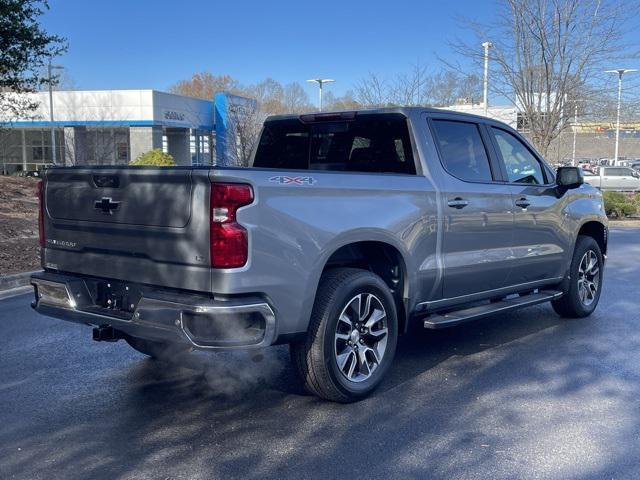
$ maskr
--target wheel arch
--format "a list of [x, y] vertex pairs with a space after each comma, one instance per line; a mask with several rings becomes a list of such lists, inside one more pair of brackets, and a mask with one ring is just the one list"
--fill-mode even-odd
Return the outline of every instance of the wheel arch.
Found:
[[336, 248], [326, 260], [322, 269], [322, 274], [331, 268], [350, 267], [368, 270], [382, 278], [389, 288], [394, 299], [398, 316], [398, 333], [406, 332], [408, 325], [408, 317], [407, 313], [409, 281], [406, 261], [401, 251], [393, 244], [378, 240], [367, 240], [347, 243]]
[[603, 256], [607, 254], [608, 234], [608, 227], [601, 222], [595, 220], [591, 220], [586, 222], [582, 224], [578, 232], [578, 236], [582, 235], [592, 237], [597, 242], [599, 246]]

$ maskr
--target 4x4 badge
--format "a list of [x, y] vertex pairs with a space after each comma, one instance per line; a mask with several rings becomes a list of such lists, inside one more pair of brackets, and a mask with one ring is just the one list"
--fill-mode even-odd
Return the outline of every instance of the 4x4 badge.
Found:
[[312, 185], [316, 183], [316, 179], [314, 177], [306, 176], [297, 176], [293, 177], [289, 176], [274, 176], [268, 179], [271, 182], [277, 183], [285, 185]]

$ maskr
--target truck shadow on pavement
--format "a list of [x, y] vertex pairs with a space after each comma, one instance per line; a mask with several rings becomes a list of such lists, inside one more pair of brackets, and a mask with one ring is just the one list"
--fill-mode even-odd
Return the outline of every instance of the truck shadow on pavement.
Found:
[[615, 274], [615, 287], [606, 283], [601, 305], [593, 316], [580, 320], [561, 320], [549, 306], [538, 306], [442, 331], [415, 330], [401, 339], [395, 361], [384, 384], [369, 398], [350, 406], [328, 403], [303, 393], [290, 365], [286, 346], [274, 347], [258, 354], [238, 353], [195, 354], [166, 363], [146, 359], [121, 344], [104, 346], [103, 356], [117, 350], [119, 357], [102, 361], [88, 352], [66, 361], [87, 363], [94, 387], [62, 392], [42, 401], [42, 408], [30, 421], [38, 426], [37, 435], [10, 421], [0, 434], [0, 477], [35, 478], [347, 478], [640, 478], [640, 430], [640, 335], [637, 300], [619, 286], [638, 285], [640, 274], [627, 260], [640, 252], [640, 247], [631, 246], [609, 263], [609, 275]]
[[[536, 471], [543, 476], [565, 477], [577, 471], [594, 478], [611, 472], [611, 458], [632, 458], [638, 447], [634, 442], [625, 449], [618, 438], [628, 438], [638, 431], [637, 410], [633, 407], [639, 394], [637, 370], [612, 375], [608, 367], [597, 368], [603, 356], [616, 355], [601, 345], [614, 339], [596, 326], [605, 320], [598, 315], [585, 321], [562, 321], [547, 307], [535, 307], [518, 314], [502, 315], [442, 332], [420, 332], [402, 339], [389, 379], [369, 398], [357, 404], [339, 405], [304, 396], [289, 364], [286, 346], [267, 350], [261, 360], [247, 355], [192, 355], [188, 367], [134, 357], [123, 371], [113, 374], [123, 386], [90, 417], [56, 420], [44, 426], [38, 438], [21, 438], [10, 443], [23, 446], [22, 462], [5, 464], [9, 474], [28, 473], [23, 478], [45, 478], [52, 470], [67, 478], [279, 478], [290, 475], [300, 478], [327, 478], [360, 477], [365, 467], [369, 478], [395, 477], [416, 478], [457, 478], [474, 471], [487, 478], [506, 478]], [[584, 428], [585, 415], [595, 423], [612, 408], [625, 422], [598, 438]], [[620, 351], [640, 347], [638, 336], [629, 336]], [[504, 464], [504, 476], [487, 469], [495, 460]], [[586, 391], [588, 408], [579, 406]], [[622, 451], [620, 457], [613, 455], [612, 444]], [[557, 454], [560, 448], [570, 449], [569, 454]], [[630, 373], [634, 383], [624, 380]]]

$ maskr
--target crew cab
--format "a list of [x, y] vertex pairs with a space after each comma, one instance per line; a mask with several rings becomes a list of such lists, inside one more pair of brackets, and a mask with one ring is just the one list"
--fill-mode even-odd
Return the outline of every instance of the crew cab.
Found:
[[640, 191], [640, 172], [630, 167], [604, 166], [599, 168], [598, 172], [594, 174], [585, 172], [585, 182], [599, 189], [607, 191]]
[[215, 350], [289, 344], [292, 360], [306, 388], [324, 399], [346, 403], [365, 397], [381, 382], [393, 359], [399, 335], [409, 334], [411, 324], [430, 329], [451, 327], [492, 314], [547, 302], [563, 317], [584, 317], [594, 312], [601, 293], [608, 234], [601, 193], [584, 182], [579, 168], [565, 167], [555, 172], [515, 129], [488, 118], [428, 108], [385, 109], [270, 117], [266, 120], [250, 167], [59, 167], [46, 169], [40, 187], [40, 236], [43, 272], [32, 275], [36, 310], [45, 315], [92, 326], [95, 341], [125, 340], [134, 348], [153, 357], [179, 359], [186, 349]]

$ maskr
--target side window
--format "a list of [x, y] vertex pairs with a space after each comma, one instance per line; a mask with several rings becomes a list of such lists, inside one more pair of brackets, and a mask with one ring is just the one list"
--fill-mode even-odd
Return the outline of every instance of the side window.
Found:
[[604, 169], [604, 175], [607, 176], [607, 175], [612, 176], [632, 176], [632, 171], [631, 169], [616, 167], [612, 168], [610, 167]]
[[540, 162], [520, 140], [507, 131], [497, 128], [491, 127], [500, 154], [505, 165], [509, 182], [533, 184], [546, 184], [542, 166]]
[[491, 182], [493, 179], [488, 157], [477, 124], [465, 122], [433, 119], [433, 124], [444, 167], [450, 174], [464, 181], [481, 182]]

